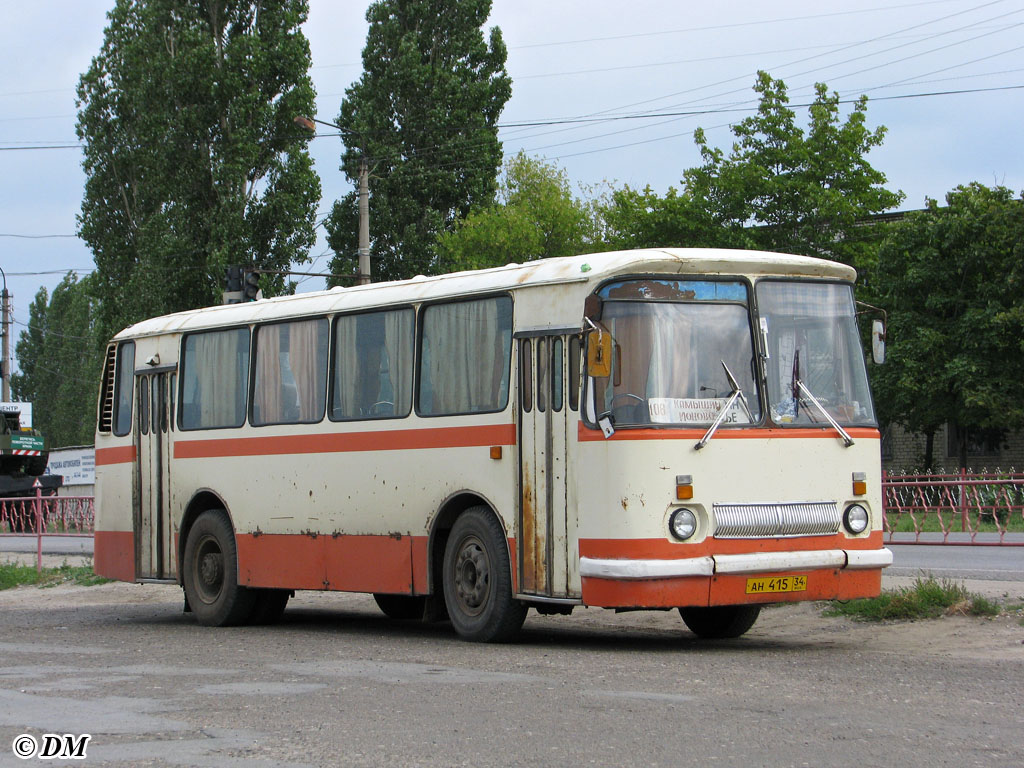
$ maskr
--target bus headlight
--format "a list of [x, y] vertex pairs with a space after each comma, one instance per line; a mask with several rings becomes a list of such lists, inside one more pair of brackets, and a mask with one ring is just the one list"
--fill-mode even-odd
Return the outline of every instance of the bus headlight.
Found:
[[690, 510], [685, 508], [681, 508], [674, 511], [670, 517], [669, 522], [669, 526], [671, 534], [680, 541], [684, 541], [692, 537], [697, 529], [697, 520], [695, 514]]
[[856, 535], [863, 533], [869, 525], [869, 516], [866, 508], [859, 504], [852, 504], [844, 511], [843, 522], [844, 526], [849, 533]]

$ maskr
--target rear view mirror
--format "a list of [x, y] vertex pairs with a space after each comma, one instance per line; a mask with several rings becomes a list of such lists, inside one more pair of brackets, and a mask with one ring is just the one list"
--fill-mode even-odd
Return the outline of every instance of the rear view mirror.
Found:
[[610, 334], [599, 329], [590, 333], [587, 346], [587, 376], [598, 378], [607, 378], [611, 375], [612, 352], [612, 338]]
[[874, 363], [880, 365], [884, 363], [885, 359], [885, 355], [886, 333], [884, 321], [876, 319], [872, 323], [872, 355]]

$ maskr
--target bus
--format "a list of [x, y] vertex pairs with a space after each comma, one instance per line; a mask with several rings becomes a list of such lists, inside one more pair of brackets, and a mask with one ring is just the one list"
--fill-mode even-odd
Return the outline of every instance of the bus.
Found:
[[139, 322], [116, 335], [107, 348], [97, 416], [95, 571], [115, 580], [180, 584], [187, 608], [203, 626], [276, 621], [297, 589], [371, 593], [384, 614], [396, 619], [449, 620], [458, 636], [471, 641], [507, 641], [519, 631], [530, 607], [543, 614], [568, 614], [580, 606], [622, 610], [677, 609], [689, 630], [704, 638], [738, 637], [752, 627], [763, 604], [876, 596], [892, 554], [882, 546], [880, 442], [853, 292], [855, 270], [839, 263], [776, 253], [703, 249], [655, 249], [552, 258], [497, 268], [342, 288], [182, 312]]

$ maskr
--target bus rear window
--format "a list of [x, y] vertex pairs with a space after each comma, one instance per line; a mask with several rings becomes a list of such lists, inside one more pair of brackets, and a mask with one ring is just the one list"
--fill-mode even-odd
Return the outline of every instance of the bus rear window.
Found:
[[186, 430], [242, 426], [245, 420], [248, 369], [249, 365], [249, 328], [239, 328], [230, 330], [192, 334], [185, 338], [181, 378], [181, 427]]

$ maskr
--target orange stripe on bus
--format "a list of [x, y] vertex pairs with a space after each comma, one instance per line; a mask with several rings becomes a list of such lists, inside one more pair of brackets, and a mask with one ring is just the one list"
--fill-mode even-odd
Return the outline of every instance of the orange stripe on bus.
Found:
[[296, 435], [257, 437], [219, 438], [175, 441], [174, 458], [198, 458], [347, 452], [475, 447], [497, 445], [516, 445], [516, 430], [513, 424], [346, 433], [323, 433]]
[[[615, 432], [611, 438], [605, 438], [601, 430], [589, 428], [581, 420], [578, 424], [578, 442], [599, 442], [607, 440], [698, 440], [706, 433], [706, 429], [640, 428], [636, 429], [622, 429]], [[724, 428], [717, 430], [713, 439], [762, 439], [823, 438], [840, 439], [840, 434], [830, 427], [818, 428], [802, 428], [744, 428], [740, 429]], [[876, 440], [880, 439], [880, 432], [874, 428], [847, 428], [850, 437]]]
[[133, 445], [106, 448], [97, 448], [95, 451], [95, 464], [98, 466], [133, 462], [136, 458], [136, 449], [134, 445]]

